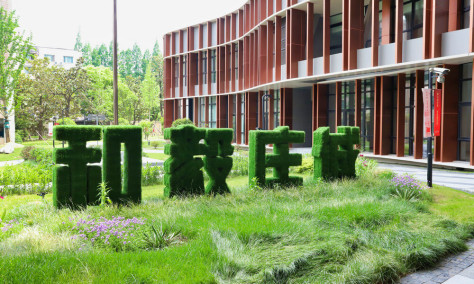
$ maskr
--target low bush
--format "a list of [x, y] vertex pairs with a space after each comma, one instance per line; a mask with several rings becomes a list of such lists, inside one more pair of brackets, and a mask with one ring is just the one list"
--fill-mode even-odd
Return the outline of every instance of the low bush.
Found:
[[230, 176], [244, 176], [248, 175], [248, 156], [245, 155], [241, 152], [237, 152], [232, 156], [233, 160], [233, 163], [231, 171], [229, 175]]
[[158, 141], [153, 141], [152, 140], [151, 145], [154, 149], [158, 149], [156, 148], [160, 147], [161, 143]]
[[158, 166], [154, 166], [150, 164], [146, 164], [146, 166], [142, 168], [142, 186], [156, 185], [163, 184], [163, 180], [164, 172], [163, 168]]
[[309, 154], [304, 154], [302, 160], [302, 164], [299, 166], [298, 166], [291, 168], [292, 172], [297, 173], [303, 174], [304, 173], [312, 174], [314, 169], [314, 157]]
[[0, 195], [32, 194], [38, 194], [44, 192], [49, 193], [51, 190], [52, 175], [50, 166], [44, 165], [39, 165], [28, 163], [17, 165], [0, 167], [0, 184], [3, 186], [0, 190]]
[[33, 146], [27, 146], [22, 149], [21, 153], [21, 157], [27, 161], [30, 161], [43, 164], [52, 165], [53, 163], [52, 155], [53, 153], [52, 149], [42, 148], [37, 148]]
[[192, 125], [194, 124], [190, 119], [186, 118], [181, 118], [183, 119], [178, 119], [174, 121], [173, 120], [172, 127], [177, 127], [181, 125]]
[[356, 161], [355, 168], [357, 178], [363, 176], [367, 175], [374, 174], [378, 164], [377, 161], [373, 160], [374, 159], [369, 159], [360, 154]]
[[421, 184], [418, 180], [411, 176], [407, 174], [401, 175], [395, 175], [390, 181], [392, 188], [392, 195], [399, 198], [410, 201], [427, 198], [428, 194], [426, 188], [426, 187]]

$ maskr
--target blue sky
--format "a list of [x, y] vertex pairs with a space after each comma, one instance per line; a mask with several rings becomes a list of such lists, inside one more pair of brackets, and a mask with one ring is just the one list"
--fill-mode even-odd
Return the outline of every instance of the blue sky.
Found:
[[[80, 31], [84, 42], [90, 42], [93, 46], [103, 43], [108, 44], [112, 39], [113, 0], [12, 0], [13, 8], [20, 19], [20, 24], [27, 34], [32, 33], [35, 45], [50, 47], [73, 48], [78, 30]], [[142, 49], [152, 49], [155, 41], [158, 40], [162, 48], [162, 38], [164, 34], [170, 31], [222, 16], [239, 8], [247, 1], [244, 0], [118, 0], [118, 33], [119, 48], [131, 48], [136, 41]]]

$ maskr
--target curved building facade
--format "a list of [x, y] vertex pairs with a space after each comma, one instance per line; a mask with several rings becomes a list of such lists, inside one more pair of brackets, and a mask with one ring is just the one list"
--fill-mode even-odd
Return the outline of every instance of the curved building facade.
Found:
[[441, 132], [434, 142], [435, 162], [467, 161], [474, 166], [474, 104], [472, 81], [474, 50], [473, 10], [474, 0], [454, 0], [446, 1], [422, 0], [250, 0], [240, 9], [216, 19], [168, 33], [164, 38], [164, 95], [165, 127], [169, 127], [174, 119], [189, 117], [197, 126], [234, 128], [235, 144], [247, 144], [249, 130], [258, 128], [271, 129], [283, 124], [306, 132], [306, 143], [292, 147], [311, 147], [312, 131], [321, 126], [330, 126], [333, 132], [338, 125], [353, 125], [361, 127], [361, 150], [380, 155], [412, 156], [421, 160], [426, 149], [423, 133], [423, 111], [422, 88], [428, 85], [428, 68], [437, 66], [451, 69], [444, 84], [434, 83], [442, 92]]

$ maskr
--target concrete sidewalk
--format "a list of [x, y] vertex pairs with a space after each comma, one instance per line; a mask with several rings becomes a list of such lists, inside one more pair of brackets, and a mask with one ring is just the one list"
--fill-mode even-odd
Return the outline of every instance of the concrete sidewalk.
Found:
[[[444, 186], [474, 194], [474, 173], [470, 172], [464, 172], [447, 170], [437, 169], [433, 169], [433, 184], [435, 184]], [[400, 174], [407, 173], [413, 176], [417, 179], [421, 181], [427, 181], [427, 169], [423, 167], [382, 163], [378, 163], [379, 167], [382, 168], [389, 169], [395, 172]]]

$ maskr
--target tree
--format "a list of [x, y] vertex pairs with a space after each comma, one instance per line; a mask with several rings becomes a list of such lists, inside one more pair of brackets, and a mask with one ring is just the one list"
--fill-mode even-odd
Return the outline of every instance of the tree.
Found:
[[20, 74], [22, 71], [32, 48], [30, 37], [26, 37], [18, 31], [19, 26], [17, 18], [13, 12], [10, 13], [4, 9], [0, 8], [0, 86], [0, 111], [4, 116], [6, 118], [11, 120], [10, 135], [12, 141], [14, 141], [14, 133], [15, 129], [14, 122], [14, 92], [18, 82]]
[[92, 64], [91, 53], [92, 53], [92, 49], [90, 44], [88, 43], [84, 45], [81, 51], [82, 51], [83, 55], [82, 57], [84, 60], [84, 65], [88, 65]]
[[144, 102], [145, 108], [148, 113], [148, 120], [158, 120], [160, 115], [159, 111], [160, 107], [160, 88], [156, 82], [155, 75], [152, 71], [151, 62], [146, 69], [145, 77], [141, 85], [141, 90]]
[[82, 51], [83, 48], [83, 44], [82, 44], [80, 31], [79, 31], [76, 37], [76, 42], [74, 48], [75, 51]]
[[57, 106], [59, 103], [59, 98], [53, 94], [54, 85], [56, 84], [54, 76], [54, 69], [59, 68], [55, 66], [50, 66], [48, 59], [36, 59], [29, 62], [28, 74], [24, 73], [20, 75], [18, 87], [16, 95], [19, 106], [16, 113], [18, 127], [28, 131], [34, 135], [44, 135], [45, 125], [51, 117], [59, 114]]
[[81, 111], [81, 106], [87, 98], [86, 94], [90, 86], [90, 81], [86, 71], [83, 68], [83, 60], [81, 57], [77, 62], [75, 67], [69, 69], [59, 68], [54, 68], [54, 75], [57, 82], [54, 89], [54, 94], [60, 97], [63, 105], [63, 116], [68, 117], [74, 115], [78, 115]]

